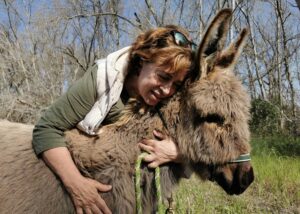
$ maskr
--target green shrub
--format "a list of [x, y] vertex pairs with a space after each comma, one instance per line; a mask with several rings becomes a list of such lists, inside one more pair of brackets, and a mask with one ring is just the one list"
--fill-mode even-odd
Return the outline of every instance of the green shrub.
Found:
[[250, 153], [257, 155], [267, 155], [284, 156], [288, 156], [299, 157], [300, 155], [300, 140], [299, 136], [298, 138], [282, 135], [276, 135], [272, 136], [265, 137], [257, 136], [252, 136], [251, 144], [252, 148], [252, 152]]
[[250, 127], [251, 131], [257, 134], [267, 135], [271, 135], [275, 133], [280, 133], [279, 124], [280, 113], [277, 107], [271, 103], [261, 99], [254, 99], [251, 104], [251, 116]]

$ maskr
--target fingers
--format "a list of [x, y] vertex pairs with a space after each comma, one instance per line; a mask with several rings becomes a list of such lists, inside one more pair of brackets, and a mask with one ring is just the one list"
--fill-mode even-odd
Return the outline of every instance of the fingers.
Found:
[[155, 161], [153, 162], [152, 162], [149, 164], [148, 165], [149, 168], [157, 168], [159, 165], [159, 163]]
[[149, 155], [147, 155], [142, 159], [146, 162], [148, 162], [148, 167], [151, 168], [155, 168], [162, 164], [163, 164], [171, 161], [176, 159], [172, 156], [177, 157], [176, 147], [176, 149], [172, 148], [177, 146], [175, 144], [169, 136], [164, 134], [157, 130], [154, 130], [153, 133], [155, 139], [144, 139], [138, 144], [141, 149], [149, 153]]
[[[94, 204], [89, 205], [91, 206], [85, 207], [84, 208], [84, 213], [87, 214], [100, 214], [98, 213], [103, 214], [101, 213], [106, 214], [111, 214], [111, 211], [110, 210], [103, 199], [99, 196], [95, 201]], [[81, 207], [80, 209], [82, 210]]]
[[155, 156], [152, 154], [148, 154], [150, 155], [146, 155], [143, 159], [144, 161], [149, 163], [148, 166], [150, 168], [155, 168], [159, 166], [159, 164], [156, 160]]
[[101, 213], [107, 214], [111, 214], [111, 212], [99, 193], [100, 192], [106, 192], [111, 190], [112, 186], [103, 184], [95, 180], [88, 178], [84, 178], [83, 176], [81, 180], [80, 178], [73, 186], [68, 189], [72, 197], [74, 205], [75, 205], [76, 211], [77, 214], [103, 214]]
[[95, 205], [90, 206], [92, 207], [85, 207], [84, 209], [84, 213], [87, 214], [102, 214], [103, 212]]
[[[85, 213], [86, 214], [93, 214], [90, 208], [86, 208], [84, 209]], [[94, 213], [100, 213], [98, 212], [100, 211], [96, 212]]]
[[165, 135], [159, 131], [157, 130], [153, 130], [153, 135], [159, 140], [161, 140], [166, 139], [166, 135]]
[[83, 209], [80, 207], [76, 207], [76, 214], [83, 214]]
[[[98, 213], [111, 214], [111, 211], [110, 210], [103, 199], [99, 196], [96, 201], [96, 205], [95, 207], [99, 210]], [[95, 181], [96, 187], [98, 191], [103, 192], [107, 192], [111, 190], [112, 186], [110, 185], [103, 184], [94, 180], [92, 181]], [[94, 210], [93, 211], [94, 213]]]
[[94, 204], [90, 204], [88, 207], [87, 205], [83, 207], [77, 206], [76, 207], [76, 214], [107, 214], [111, 214], [111, 212], [110, 210], [103, 199], [99, 195], [97, 199], [95, 200]]
[[[111, 214], [111, 212], [104, 200], [100, 197], [100, 194], [96, 202], [97, 207], [102, 211], [101, 213], [107, 214]], [[94, 180], [96, 183], [96, 187], [98, 191], [103, 192], [107, 192], [111, 190], [112, 186], [110, 185], [103, 184]]]
[[153, 152], [154, 150], [153, 146], [145, 145], [144, 142], [140, 142], [142, 143], [139, 143], [139, 147], [143, 150], [149, 153]]
[[92, 204], [91, 208], [90, 208], [93, 214], [95, 213], [99, 214], [97, 213], [104, 213], [97, 207], [99, 206], [93, 205]]
[[154, 141], [156, 140], [146, 139], [144, 139], [140, 141], [140, 143], [145, 145], [152, 146], [154, 145]]
[[99, 182], [95, 181], [96, 183], [96, 189], [97, 187], [98, 191], [103, 192], [107, 192], [111, 190], [112, 186], [110, 185], [103, 184]]
[[109, 208], [107, 206], [105, 202], [102, 198], [99, 197], [99, 201], [98, 199], [96, 203], [97, 207], [98, 207], [100, 208], [103, 214], [111, 214], [111, 212]]
[[146, 162], [153, 162], [155, 160], [155, 156], [152, 154], [148, 154], [150, 155], [147, 155], [142, 159]]

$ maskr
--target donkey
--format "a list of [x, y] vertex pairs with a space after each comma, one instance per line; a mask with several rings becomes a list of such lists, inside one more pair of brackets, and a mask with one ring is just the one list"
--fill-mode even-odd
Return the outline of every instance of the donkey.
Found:
[[[236, 41], [224, 50], [225, 42], [229, 27], [232, 13], [231, 9], [224, 9], [218, 13], [209, 26], [200, 44], [196, 60], [195, 75], [186, 82], [180, 91], [158, 108], [143, 108], [143, 104], [136, 101], [130, 102], [121, 119], [115, 124], [102, 127], [96, 137], [87, 136], [76, 129], [65, 132], [65, 137], [68, 147], [77, 166], [84, 175], [113, 186], [112, 190], [106, 193], [100, 193], [113, 213], [136, 213], [136, 206], [134, 181], [135, 165], [138, 156], [141, 152], [137, 144], [144, 137], [148, 138], [152, 137], [153, 130], [157, 129], [169, 135], [176, 140], [181, 155], [186, 162], [182, 164], [170, 163], [161, 166], [160, 171], [162, 195], [164, 199], [169, 198], [173, 188], [185, 175], [184, 171], [188, 168], [205, 180], [215, 181], [229, 194], [241, 194], [254, 180], [253, 170], [249, 161], [238, 163], [231, 163], [241, 155], [250, 153], [250, 147], [248, 143], [250, 135], [248, 125], [250, 100], [240, 81], [235, 77], [232, 71], [240, 55], [247, 37], [247, 30], [243, 30]], [[31, 146], [31, 134], [34, 126], [0, 121], [0, 148], [1, 152], [0, 161], [0, 213], [75, 213], [74, 207], [70, 198], [59, 180], [43, 162], [34, 155]], [[157, 208], [157, 200], [154, 184], [154, 170], [149, 169], [143, 164], [141, 173], [142, 205], [143, 213], [153, 213]]]

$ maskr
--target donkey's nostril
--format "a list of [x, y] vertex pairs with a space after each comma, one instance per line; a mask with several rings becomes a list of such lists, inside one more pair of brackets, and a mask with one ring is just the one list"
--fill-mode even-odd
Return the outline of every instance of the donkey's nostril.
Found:
[[254, 178], [253, 167], [252, 169], [251, 165], [249, 170], [245, 170], [243, 167], [244, 170], [240, 171], [238, 176], [234, 178], [233, 192], [238, 195], [244, 192], [250, 185], [253, 182]]
[[247, 188], [254, 180], [254, 174], [253, 169], [250, 165], [250, 169], [245, 173], [243, 175], [241, 178], [241, 181], [240, 182], [242, 187], [243, 187]]

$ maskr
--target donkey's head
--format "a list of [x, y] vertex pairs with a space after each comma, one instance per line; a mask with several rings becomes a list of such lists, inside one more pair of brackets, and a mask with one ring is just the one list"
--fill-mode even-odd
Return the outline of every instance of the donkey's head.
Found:
[[[232, 11], [229, 9], [224, 9], [218, 13], [211, 23], [206, 32], [199, 47], [196, 65], [196, 74], [185, 89], [181, 104], [182, 111], [180, 117], [182, 120], [182, 126], [179, 130], [178, 145], [180, 150], [185, 158], [190, 161], [195, 170], [203, 177], [217, 181], [228, 194], [239, 194], [245, 190], [253, 180], [253, 171], [249, 162], [225, 164], [244, 154], [249, 154], [250, 150], [249, 141], [250, 134], [248, 124], [249, 116], [250, 100], [240, 81], [234, 76], [233, 71], [246, 40], [248, 33], [246, 29], [242, 30], [237, 40], [229, 45], [226, 49], [224, 47], [231, 19]], [[207, 168], [203, 169], [204, 164]]]

